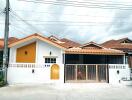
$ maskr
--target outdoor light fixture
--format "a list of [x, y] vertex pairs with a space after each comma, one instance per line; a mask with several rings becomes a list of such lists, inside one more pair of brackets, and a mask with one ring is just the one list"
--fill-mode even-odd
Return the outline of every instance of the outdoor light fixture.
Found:
[[32, 71], [33, 74], [35, 72], [33, 68]]
[[118, 69], [117, 72], [118, 75], [120, 73]]
[[49, 54], [52, 55], [52, 54], [51, 50]]

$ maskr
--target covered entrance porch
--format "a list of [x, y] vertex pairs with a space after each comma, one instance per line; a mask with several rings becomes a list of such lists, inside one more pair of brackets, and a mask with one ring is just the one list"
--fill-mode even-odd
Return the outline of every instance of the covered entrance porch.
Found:
[[91, 42], [86, 44], [85, 44], [77, 48], [72, 48], [65, 51], [65, 82], [109, 82], [109, 64], [123, 64], [124, 62], [124, 53], [122, 51], [111, 49], [105, 48], [93, 42]]
[[109, 67], [114, 66], [118, 68], [119, 67], [123, 68], [124, 58], [124, 56], [122, 55], [106, 55], [90, 54], [65, 54], [65, 82], [68, 83], [109, 83]]

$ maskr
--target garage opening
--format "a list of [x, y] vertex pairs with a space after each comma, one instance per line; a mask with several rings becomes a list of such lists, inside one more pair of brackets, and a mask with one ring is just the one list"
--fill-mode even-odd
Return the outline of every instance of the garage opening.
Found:
[[108, 69], [107, 65], [93, 65], [95, 64], [91, 65], [90, 64], [84, 65], [72, 65], [68, 64], [66, 65], [65, 66], [65, 82], [106, 82], [108, 81], [107, 76], [107, 72], [108, 74], [107, 69]]
[[94, 82], [94, 83], [97, 82], [105, 82], [105, 83], [109, 81], [108, 63], [109, 64], [123, 64], [123, 56], [121, 55], [97, 55], [93, 54], [95, 55], [89, 54], [66, 54], [65, 57], [65, 82]]

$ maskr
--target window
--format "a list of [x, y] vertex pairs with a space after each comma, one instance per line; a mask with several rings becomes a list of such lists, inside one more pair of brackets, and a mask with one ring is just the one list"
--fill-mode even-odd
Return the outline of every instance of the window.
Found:
[[56, 63], [56, 58], [45, 58], [45, 63]]

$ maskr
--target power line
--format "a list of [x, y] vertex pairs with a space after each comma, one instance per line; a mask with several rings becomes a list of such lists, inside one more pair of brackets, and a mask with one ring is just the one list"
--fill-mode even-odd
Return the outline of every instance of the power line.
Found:
[[62, 2], [64, 3], [60, 2], [56, 1], [57, 2], [51, 1], [45, 1], [41, 2], [43, 1], [39, 1], [25, 0], [20, 0], [18, 1], [30, 2], [44, 4], [50, 4], [55, 5], [59, 5], [63, 6], [61, 5], [66, 6], [79, 7], [93, 8], [97, 8], [106, 9], [113, 9], [126, 10], [132, 10], [131, 4], [130, 6], [126, 5], [128, 6], [116, 6], [104, 5], [96, 4], [98, 3], [94, 4], [89, 2], [89, 4], [78, 4], [72, 3], [68, 3]]
[[[38, 32], [41, 33], [36, 27], [34, 27], [32, 24], [22, 19], [20, 16], [17, 15], [17, 14], [11, 9], [11, 13], [14, 16], [14, 18], [16, 18], [17, 20], [19, 19], [20, 20], [25, 23], [29, 27], [33, 30], [37, 31], [37, 34]], [[51, 32], [48, 31], [45, 31], [53, 35]], [[20, 25], [20, 24], [15, 24], [15, 25]], [[28, 29], [26, 29], [24, 31]], [[38, 31], [37, 30], [38, 30]], [[35, 33], [36, 33], [36, 32]]]
[[[30, 30], [30, 33], [32, 33], [32, 29], [31, 28], [24, 28], [24, 27], [20, 27], [20, 23], [18, 24], [18, 22], [16, 22], [16, 20], [21, 20], [19, 19], [17, 17], [10, 13], [10, 17], [11, 17], [10, 23], [11, 23], [10, 26], [12, 26], [13, 25], [19, 28], [19, 29], [23, 29], [25, 31], [25, 30], [27, 31], [27, 30], [29, 31]], [[14, 20], [15, 19], [15, 20]], [[22, 21], [23, 22], [23, 21]], [[14, 23], [15, 22], [15, 23]], [[14, 24], [13, 24], [14, 23]], [[15, 24], [15, 25], [14, 24]], [[27, 25], [27, 24], [26, 25]], [[29, 27], [29, 26], [28, 27]]]
[[3, 15], [3, 11], [2, 12], [1, 10], [0, 15]]
[[10, 20], [10, 26], [13, 26], [19, 30], [25, 31], [31, 33], [33, 33], [31, 29], [29, 28], [25, 28], [19, 24], [15, 23], [13, 23], [13, 19], [11, 22]]
[[86, 22], [78, 21], [50, 21], [38, 20], [14, 20], [16, 21], [20, 22], [18, 21], [22, 22], [20, 21], [24, 22], [23, 21], [31, 22], [35, 22], [39, 23], [37, 22], [42, 23], [48, 23], [46, 22], [51, 23], [112, 23], [110, 22], [98, 22], [92, 21], [94, 22], [90, 21], [84, 21]]
[[[109, 1], [103, 0], [93, 0], [92, 1], [92, 2], [97, 2], [108, 3], [121, 4], [128, 3], [132, 3], [130, 2], [124, 2], [118, 1], [114, 2], [111, 0], [112, 1], [107, 0]], [[83, 0], [84, 2], [89, 1], [91, 0]], [[38, 0], [41, 1], [43, 0]]]
[[[98, 23], [96, 24], [101, 23], [112, 23], [110, 22], [99, 22], [95, 21], [97, 22], [93, 21], [84, 21], [86, 22], [82, 21], [64, 21], [66, 20], [62, 21], [64, 20], [60, 21], [56, 21], [50, 20], [52, 21], [42, 20], [14, 20], [16, 21], [20, 22], [18, 21], [22, 22], [21, 21], [34, 22], [36, 22], [39, 23], [37, 22], [42, 23], [63, 23], [61, 24], [66, 23]], [[118, 21], [120, 22], [116, 21], [114, 22], [116, 23], [120, 23], [121, 22], [126, 23], [131, 21]]]
[[[89, 22], [91, 21], [87, 22], [89, 21], [85, 22], [80, 22], [66, 21], [50, 21], [36, 20], [22, 20], [18, 19], [15, 15], [16, 20], [13, 20], [13, 22], [16, 21], [20, 22], [18, 21], [22, 22], [21, 21], [25, 23], [25, 21], [27, 26], [27, 23], [32, 22], [36, 22], [31, 24], [34, 25], [57, 25], [70, 26], [93, 26], [104, 25], [108, 24], [108, 25], [113, 22]], [[15, 25], [23, 25], [19, 23], [20, 24], [16, 24], [15, 22]], [[121, 23], [119, 22], [114, 22], [117, 23]], [[126, 23], [128, 22], [124, 22], [122, 23]], [[34, 29], [32, 28], [31, 28], [32, 30]], [[14, 17], [14, 14], [13, 15]], [[29, 24], [28, 25], [29, 27]]]
[[[45, 25], [47, 25], [54, 26], [54, 27], [58, 25], [59, 27], [60, 25], [63, 26], [61, 25], [66, 26], [92, 26], [105, 25], [109, 25], [111, 23], [103, 23], [95, 24], [96, 23], [91, 24], [93, 23], [89, 24], [90, 23], [82, 24], [55, 24], [51, 23], [51, 24], [46, 23], [44, 24], [45, 23], [41, 24], [35, 24], [37, 23], [33, 24], [34, 25], [42, 25], [40, 26]], [[23, 24], [14, 24], [16, 25], [23, 26]]]
[[[96, 2], [92, 0], [93, 1], [82, 1], [84, 2], [80, 1], [54, 1], [58, 3], [59, 3], [63, 2], [68, 4], [72, 3], [81, 4], [94, 4], [107, 5], [109, 6], [120, 5], [128, 7], [131, 7], [132, 5], [126, 4], [128, 5], [120, 3], [106, 2], [107, 1], [103, 2], [99, 2], [101, 1], [97, 2], [96, 0]], [[42, 2], [42, 1], [45, 2], [54, 2], [52, 1], [39, 0]]]
[[[94, 17], [97, 18], [95, 17], [106, 18], [112, 18], [109, 16], [97, 16], [89, 14], [72, 14], [68, 13], [70, 14], [64, 14], [62, 15], [71, 16], [78, 17], [83, 16]], [[39, 13], [44, 14], [45, 13], [50, 15], [51, 14], [57, 15], [59, 13], [55, 13], [51, 12], [53, 13], [49, 12], [42, 12], [34, 11], [30, 10], [32, 11], [26, 10], [14, 10], [14, 11], [22, 13], [20, 12], [28, 12], [32, 13], [30, 12], [35, 13]], [[122, 16], [118, 17], [113, 17], [116, 18], [126, 18], [124, 17], [120, 17]]]
[[112, 4], [112, 6], [115, 5], [120, 5], [124, 6], [131, 7], [132, 5], [128, 4], [127, 5], [123, 3], [114, 3], [109, 1], [109, 2], [104, 1], [104, 2], [99, 1], [98, 3], [96, 0], [96, 2], [92, 0], [93, 1], [82, 1], [84, 2], [80, 1], [52, 1], [46, 0], [48, 1], [44, 0], [38, 0], [40, 1], [36, 0], [33, 0], [35, 1], [31, 0], [18, 0], [21, 1], [31, 1], [38, 3], [43, 3], [47, 2], [52, 3], [52, 2], [57, 3], [62, 3], [69, 4], [73, 3], [78, 4], [86, 4], [84, 5], [89, 4], [99, 4], [111, 6]]
[[40, 32], [38, 29], [31, 24], [24, 20], [13, 11], [11, 9], [11, 13], [17, 18], [23, 22], [27, 25], [33, 30], [37, 32]]
[[5, 10], [0, 7], [0, 15], [3, 15], [5, 11]]
[[14, 28], [13, 29], [23, 34], [27, 35], [29, 34], [27, 34], [19, 29], [22, 29], [20, 28], [19, 28], [14, 25], [10, 25], [12, 27], [13, 26]]

